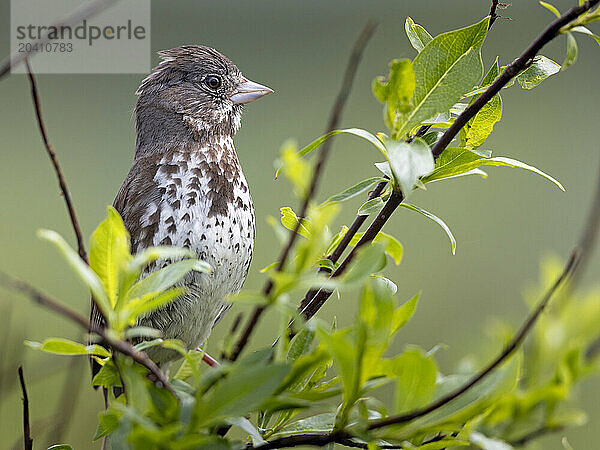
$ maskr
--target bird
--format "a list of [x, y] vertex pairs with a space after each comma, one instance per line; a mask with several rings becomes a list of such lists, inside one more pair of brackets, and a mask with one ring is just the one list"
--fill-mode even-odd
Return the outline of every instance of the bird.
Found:
[[[135, 154], [131, 168], [115, 198], [113, 206], [119, 212], [130, 235], [132, 254], [152, 246], [162, 245], [183, 247], [191, 250], [213, 267], [210, 273], [191, 272], [184, 280], [185, 293], [167, 305], [140, 318], [137, 325], [158, 329], [164, 339], [179, 339], [191, 350], [206, 341], [215, 325], [228, 310], [227, 296], [240, 291], [249, 270], [254, 246], [255, 230], [254, 208], [248, 185], [237, 156], [233, 138], [240, 127], [244, 105], [273, 92], [270, 88], [247, 79], [232, 61], [213, 48], [199, 45], [185, 45], [158, 52], [161, 61], [142, 82], [136, 92], [138, 97], [135, 109], [136, 137]], [[152, 360], [163, 368], [179, 356], [174, 351], [159, 347], [153, 347], [146, 350]], [[159, 269], [169, 262], [162, 261], [149, 267], [142, 276]], [[92, 320], [101, 325], [102, 318], [92, 303]]]

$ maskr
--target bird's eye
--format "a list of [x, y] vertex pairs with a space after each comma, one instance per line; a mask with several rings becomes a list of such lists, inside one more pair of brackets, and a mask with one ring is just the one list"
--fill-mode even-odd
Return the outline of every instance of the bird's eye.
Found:
[[220, 77], [214, 75], [210, 75], [205, 78], [204, 82], [209, 88], [213, 89], [217, 89], [221, 87], [222, 81]]

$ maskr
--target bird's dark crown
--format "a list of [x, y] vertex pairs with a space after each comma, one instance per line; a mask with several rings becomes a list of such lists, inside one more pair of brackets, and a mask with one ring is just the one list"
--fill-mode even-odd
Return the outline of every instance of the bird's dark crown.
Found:
[[[239, 129], [243, 105], [234, 103], [231, 98], [237, 86], [245, 80], [237, 67], [226, 57], [212, 48], [195, 45], [186, 45], [158, 53], [162, 60], [149, 76], [144, 79], [136, 93], [139, 97], [136, 107], [136, 124], [138, 137], [137, 150], [146, 154], [154, 149], [159, 150], [161, 145], [156, 138], [170, 140], [180, 139], [184, 124], [196, 139], [213, 135], [233, 135]], [[158, 130], [168, 136], [157, 136]], [[179, 135], [169, 137], [169, 133]]]

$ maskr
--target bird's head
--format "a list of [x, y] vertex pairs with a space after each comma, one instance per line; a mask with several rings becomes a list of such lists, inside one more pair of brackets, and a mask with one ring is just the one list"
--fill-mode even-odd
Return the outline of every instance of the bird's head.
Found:
[[196, 45], [188, 45], [158, 52], [162, 60], [150, 75], [144, 79], [136, 93], [140, 96], [135, 110], [139, 115], [141, 108], [156, 108], [180, 114], [190, 121], [202, 132], [210, 129], [215, 132], [235, 133], [239, 127], [243, 105], [273, 92], [270, 88], [251, 81], [245, 78], [237, 67], [226, 57], [212, 48]]

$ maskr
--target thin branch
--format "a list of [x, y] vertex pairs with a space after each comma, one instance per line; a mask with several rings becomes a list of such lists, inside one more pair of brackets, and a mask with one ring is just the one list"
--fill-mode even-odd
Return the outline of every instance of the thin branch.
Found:
[[[399, 191], [394, 191], [380, 212], [369, 226], [361, 238], [342, 262], [332, 273], [331, 278], [336, 278], [343, 274], [354, 257], [359, 248], [373, 240], [393, 212], [403, 200], [403, 194]], [[302, 303], [300, 312], [307, 320], [314, 316], [332, 294], [333, 292], [322, 287], [309, 299], [305, 298]]]
[[490, 20], [489, 19], [488, 32], [498, 17], [497, 12], [496, 14], [497, 7], [498, 9], [499, 0], [492, 0], [491, 6], [489, 14]]
[[31, 437], [31, 433], [29, 415], [29, 405], [27, 392], [23, 372], [22, 366], [18, 366], [18, 373], [22, 392], [23, 398], [23, 427], [24, 449], [27, 450], [33, 450], [33, 440]]
[[[79, 7], [75, 9], [61, 20], [50, 25], [58, 28], [66, 26], [74, 26], [91, 17], [97, 14], [119, 0], [95, 0], [97, 1], [85, 2]], [[29, 55], [34, 53], [33, 50], [28, 52], [20, 52], [12, 54], [3, 60], [0, 64], [0, 79], [9, 73], [11, 68], [23, 62]], [[48, 31], [43, 37], [33, 42], [31, 47], [34, 48], [49, 42], [48, 36], [50, 32]]]
[[[579, 243], [579, 247], [585, 252], [581, 258], [579, 264], [586, 267], [587, 260], [592, 254], [597, 242], [597, 238], [600, 225], [600, 165], [599, 163], [596, 189], [593, 198], [597, 199], [596, 200], [593, 207], [590, 211], [589, 215], [585, 223]], [[569, 287], [572, 291], [575, 289], [584, 271], [580, 269], [575, 275]]]
[[198, 348], [194, 349], [198, 352], [202, 352], [202, 361], [211, 367], [216, 367], [220, 366], [220, 363], [214, 358], [210, 356], [210, 355], [200, 348]]
[[144, 352], [136, 350], [129, 342], [121, 340], [115, 338], [104, 329], [90, 322], [82, 315], [78, 312], [56, 301], [38, 290], [24, 281], [18, 280], [0, 272], [0, 284], [24, 294], [37, 303], [50, 309], [78, 324], [85, 330], [98, 335], [115, 351], [130, 357], [135, 361], [148, 369], [164, 387], [174, 394], [173, 388], [169, 384], [167, 379], [160, 369]]
[[569, 23], [598, 4], [600, 0], [589, 0], [582, 4], [572, 8], [562, 16], [551, 23], [513, 63], [496, 79], [494, 83], [460, 114], [439, 140], [432, 148], [433, 155], [437, 158], [446, 148], [467, 122], [477, 114], [485, 104], [491, 100], [509, 81], [529, 65], [540, 50], [544, 46], [558, 35], [561, 28]]
[[[376, 24], [369, 21], [363, 29], [354, 46], [344, 74], [342, 85], [331, 112], [326, 131], [328, 133], [337, 129], [357, 71], [358, 66], [367, 43], [375, 31]], [[311, 182], [301, 207], [299, 217], [305, 217], [311, 200], [316, 192], [332, 143], [331, 138], [322, 146], [314, 171]], [[256, 307], [247, 322], [229, 358], [231, 360], [236, 360], [247, 344], [249, 339], [266, 307]], [[289, 239], [280, 256], [276, 270], [280, 271], [284, 268], [292, 248], [298, 235], [301, 220], [299, 220], [290, 235]], [[264, 287], [263, 292], [265, 296], [269, 296], [274, 286], [271, 278]]]
[[81, 230], [77, 219], [69, 191], [61, 168], [53, 148], [49, 141], [42, 115], [36, 81], [27, 58], [26, 57], [25, 62], [31, 89], [31, 94], [35, 109], [36, 116], [39, 129], [46, 151], [50, 159], [57, 177], [58, 181], [68, 212], [73, 229], [76, 237], [79, 255], [83, 261], [87, 262], [87, 256], [83, 241]]
[[[590, 213], [587, 223], [584, 229], [583, 235], [580, 241], [580, 247], [587, 252], [581, 257], [580, 265], [585, 266], [595, 246], [600, 223], [600, 167], [599, 169], [597, 186], [595, 196], [596, 201], [595, 206]], [[586, 359], [590, 361], [596, 358], [600, 352], [600, 338], [598, 338], [589, 346], [586, 352]], [[583, 270], [580, 270], [574, 277], [570, 288], [574, 290], [582, 276]]]
[[[334, 264], [336, 264], [356, 234], [360, 229], [369, 216], [365, 215], [357, 215], [356, 217], [330, 256], [326, 257]], [[301, 303], [299, 309], [300, 313], [303, 314], [317, 294], [321, 291], [316, 289], [308, 291]], [[384, 181], [377, 184], [374, 190], [368, 195], [368, 201], [380, 196], [387, 185], [389, 183]], [[319, 270], [320, 273], [331, 273], [331, 269], [327, 267], [322, 267]], [[308, 318], [313, 317], [312, 316], [304, 316]]]
[[[528, 48], [496, 79], [494, 83], [460, 114], [432, 148], [432, 155], [437, 159], [467, 122], [472, 118], [513, 78], [530, 65], [539, 50], [558, 35], [560, 29], [596, 5], [600, 0], [589, 0], [581, 5], [573, 8], [550, 24]], [[344, 272], [360, 247], [365, 244], [370, 243], [379, 232], [392, 214], [402, 201], [402, 193], [398, 191], [392, 195], [384, 207], [377, 216], [367, 231], [348, 255], [333, 273], [331, 277], [337, 277]], [[332, 292], [321, 288], [311, 301], [305, 302], [305, 317], [310, 318], [318, 311], [330, 296]]]

